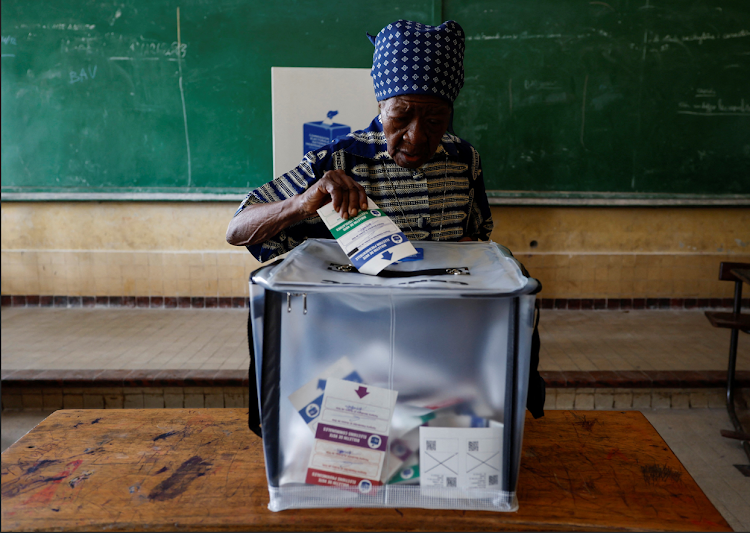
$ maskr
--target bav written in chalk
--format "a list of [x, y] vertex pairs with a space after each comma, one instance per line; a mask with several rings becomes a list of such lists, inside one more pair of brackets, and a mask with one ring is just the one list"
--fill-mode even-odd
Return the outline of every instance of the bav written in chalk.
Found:
[[361, 273], [372, 275], [376, 275], [387, 266], [404, 258], [415, 255], [417, 251], [400, 229], [372, 200], [368, 198], [368, 209], [361, 212], [349, 220], [342, 219], [330, 203], [319, 209], [318, 213], [354, 266]]

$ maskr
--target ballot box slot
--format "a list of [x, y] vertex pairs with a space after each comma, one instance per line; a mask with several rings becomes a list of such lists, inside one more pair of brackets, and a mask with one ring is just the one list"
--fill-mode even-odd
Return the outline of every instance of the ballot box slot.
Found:
[[[450, 276], [471, 275], [470, 267], [448, 267], [444, 268], [440, 268], [426, 269], [414, 271], [409, 271], [383, 270], [377, 274], [378, 277], [387, 278], [402, 278], [424, 276], [442, 276], [446, 275]], [[358, 270], [351, 264], [344, 264], [330, 263], [327, 269], [336, 272], [355, 273], [359, 274]]]

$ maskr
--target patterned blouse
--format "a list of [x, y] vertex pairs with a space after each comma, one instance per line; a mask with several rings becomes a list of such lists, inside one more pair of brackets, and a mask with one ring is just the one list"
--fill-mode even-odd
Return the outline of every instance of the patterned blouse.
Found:
[[[402, 230], [410, 240], [430, 240], [455, 241], [467, 236], [473, 239], [488, 240], [493, 227], [490, 210], [485, 190], [479, 153], [467, 142], [447, 133], [442, 138], [435, 155], [417, 170], [399, 167], [388, 154], [380, 116], [377, 116], [367, 129], [351, 133], [305, 155], [300, 165], [270, 182], [251, 191], [242, 202], [235, 216], [248, 205], [280, 201], [302, 193], [328, 170], [340, 169], [363, 186], [367, 194]], [[265, 242], [246, 247], [259, 261], [266, 261], [289, 251], [300, 244], [307, 238], [333, 238], [318, 215], [292, 225]]]

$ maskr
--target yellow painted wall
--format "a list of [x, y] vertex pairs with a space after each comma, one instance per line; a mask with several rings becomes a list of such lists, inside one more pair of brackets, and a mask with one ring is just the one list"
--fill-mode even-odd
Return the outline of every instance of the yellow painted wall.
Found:
[[[245, 249], [227, 245], [223, 234], [238, 203], [171, 203], [54, 202], [48, 203], [2, 203], [1, 248], [2, 295], [145, 296], [246, 296], [248, 274], [259, 265]], [[495, 226], [492, 239], [510, 248], [536, 278], [543, 282], [542, 298], [708, 298], [731, 297], [732, 284], [717, 282], [718, 262], [727, 260], [750, 262], [750, 208], [577, 208], [555, 207], [493, 207]]]
[[249, 273], [260, 265], [245, 249], [228, 245], [224, 237], [227, 225], [239, 203], [61, 203], [2, 203], [2, 294], [100, 296], [246, 296]]
[[[557, 208], [506, 207], [493, 209], [494, 228], [492, 239], [508, 246], [533, 275], [542, 281], [544, 289], [540, 295], [550, 298], [727, 298], [733, 295], [733, 284], [718, 281], [719, 262], [724, 261], [750, 262], [750, 208]], [[531, 240], [537, 242], [535, 249], [530, 246]]]

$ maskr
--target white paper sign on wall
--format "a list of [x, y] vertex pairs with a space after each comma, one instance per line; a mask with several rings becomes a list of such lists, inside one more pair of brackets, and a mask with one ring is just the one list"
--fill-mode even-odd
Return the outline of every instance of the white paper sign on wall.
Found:
[[272, 110], [274, 177], [281, 175], [299, 164], [307, 148], [315, 147], [314, 143], [321, 143], [342, 134], [366, 128], [379, 111], [375, 97], [369, 68], [308, 68], [272, 67]]

